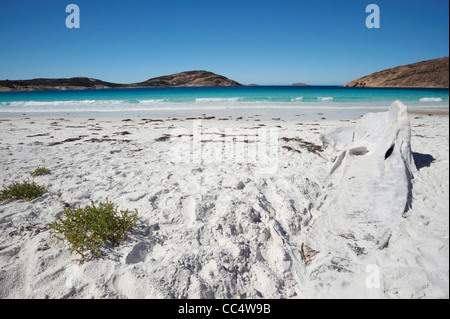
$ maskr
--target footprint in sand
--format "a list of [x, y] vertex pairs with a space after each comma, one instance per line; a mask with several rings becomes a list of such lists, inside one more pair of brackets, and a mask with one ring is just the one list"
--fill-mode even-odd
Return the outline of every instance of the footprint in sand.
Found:
[[135, 264], [144, 261], [148, 253], [152, 248], [154, 244], [145, 242], [141, 242], [137, 244], [133, 247], [133, 248], [128, 254], [125, 259], [125, 263], [128, 264]]

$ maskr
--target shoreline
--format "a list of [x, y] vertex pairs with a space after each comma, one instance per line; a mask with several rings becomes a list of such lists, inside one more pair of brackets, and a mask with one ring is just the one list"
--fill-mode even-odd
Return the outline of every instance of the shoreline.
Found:
[[[50, 112], [0, 112], [0, 119], [31, 117], [32, 118], [58, 117], [87, 119], [92, 118], [141, 118], [165, 119], [176, 118], [184, 119], [197, 118], [213, 118], [225, 120], [280, 120], [287, 121], [310, 120], [337, 120], [357, 118], [371, 112], [384, 112], [389, 109], [386, 107], [375, 107], [347, 108], [331, 107], [309, 108], [269, 108], [249, 108], [237, 109], [221, 108], [223, 109], [176, 110], [120, 111], [93, 111], [71, 112], [62, 111]], [[418, 115], [422, 115], [449, 116], [449, 109], [435, 108], [409, 108], [407, 113]]]
[[407, 112], [411, 114], [425, 115], [432, 114], [430, 115], [441, 116], [449, 116], [449, 109], [444, 110], [438, 109], [429, 109], [431, 110], [423, 109], [414, 110], [416, 109], [411, 109]]

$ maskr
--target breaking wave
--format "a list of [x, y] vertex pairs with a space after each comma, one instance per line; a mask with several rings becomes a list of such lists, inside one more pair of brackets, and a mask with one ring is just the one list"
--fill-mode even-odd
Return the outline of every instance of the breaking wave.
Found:
[[441, 98], [425, 97], [423, 98], [421, 98], [420, 101], [423, 102], [441, 102], [444, 100]]
[[256, 109], [335, 108], [341, 109], [348, 108], [379, 108], [385, 107], [396, 100], [402, 100], [408, 107], [417, 108], [448, 108], [448, 91], [398, 90], [379, 90], [319, 87], [315, 88], [269, 87], [251, 88], [214, 88], [125, 90], [106, 90], [30, 92], [8, 92], [0, 94], [0, 112], [82, 112], [97, 111], [101, 112], [114, 111], [135, 111], [233, 109]]

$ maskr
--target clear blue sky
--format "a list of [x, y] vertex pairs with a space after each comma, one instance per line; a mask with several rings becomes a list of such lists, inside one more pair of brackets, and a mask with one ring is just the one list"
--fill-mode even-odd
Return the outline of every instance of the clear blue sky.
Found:
[[[143, 81], [152, 77], [190, 70], [206, 70], [221, 74], [245, 84], [289, 84], [300, 82], [316, 85], [339, 85], [382, 69], [449, 55], [449, 0], [276, 0], [132, 0], [122, 1], [74, 0], [0, 0], [0, 79], [27, 79], [41, 77], [63, 77], [86, 76], [113, 82], [128, 83]], [[366, 5], [376, 3], [381, 10], [381, 29], [366, 29]], [[76, 3], [80, 7], [81, 29], [67, 29], [65, 25], [67, 4]]]

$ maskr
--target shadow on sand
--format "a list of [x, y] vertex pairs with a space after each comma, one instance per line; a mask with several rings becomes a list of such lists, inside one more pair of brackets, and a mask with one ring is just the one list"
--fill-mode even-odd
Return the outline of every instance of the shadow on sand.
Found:
[[413, 158], [416, 166], [418, 170], [419, 170], [425, 167], [430, 167], [431, 165], [435, 160], [435, 159], [432, 155], [419, 153], [413, 152]]

